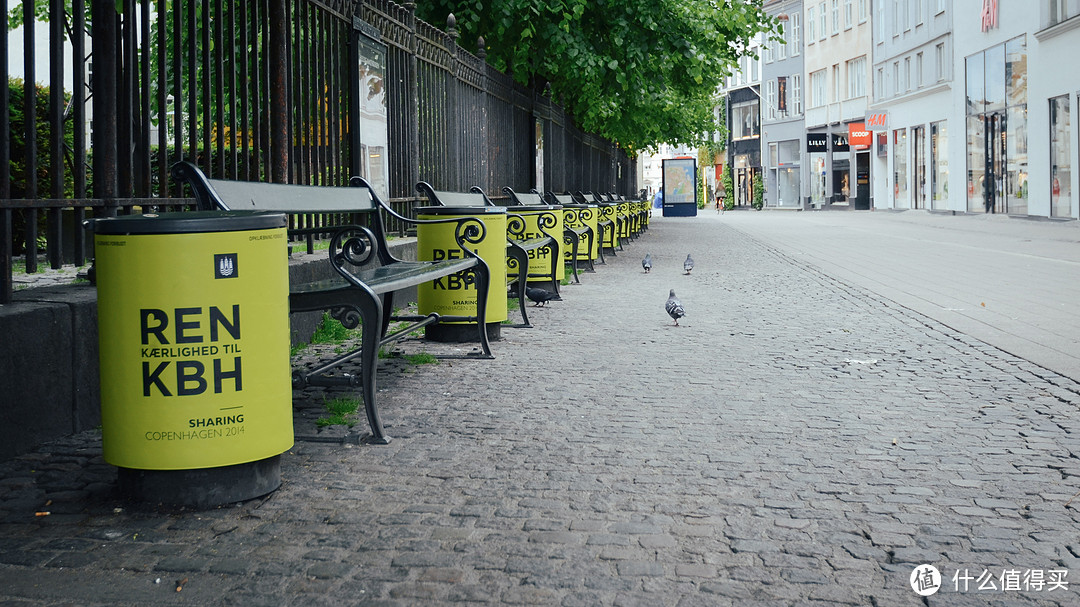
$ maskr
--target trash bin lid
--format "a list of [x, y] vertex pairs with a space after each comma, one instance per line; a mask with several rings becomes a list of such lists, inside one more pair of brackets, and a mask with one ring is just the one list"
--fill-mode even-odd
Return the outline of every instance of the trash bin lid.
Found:
[[562, 209], [563, 205], [514, 205], [506, 208], [511, 212], [524, 211], [553, 211]]
[[506, 207], [488, 206], [462, 207], [421, 206], [414, 209], [418, 214], [431, 215], [472, 215], [495, 214], [504, 214], [508, 211]]
[[282, 228], [287, 226], [287, 219], [285, 213], [262, 211], [194, 211], [144, 214], [92, 219], [87, 222], [88, 227], [96, 234], [172, 234], [243, 231]]

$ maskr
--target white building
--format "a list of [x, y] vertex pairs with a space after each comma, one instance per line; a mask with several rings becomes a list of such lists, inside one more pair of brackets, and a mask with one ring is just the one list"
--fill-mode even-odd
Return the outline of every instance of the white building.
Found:
[[802, 159], [805, 155], [806, 131], [803, 113], [803, 84], [804, 72], [802, 34], [803, 0], [768, 0], [765, 4], [766, 13], [781, 20], [784, 32], [780, 40], [766, 40], [763, 44], [762, 87], [762, 131], [761, 142], [766, 173], [764, 203], [767, 207], [790, 208], [803, 208], [807, 191], [802, 169]]
[[870, 15], [870, 0], [806, 0], [803, 18], [803, 35], [805, 42], [806, 103], [805, 120], [807, 133], [806, 154], [803, 160], [809, 186], [810, 205], [818, 209], [826, 205], [850, 206], [859, 209], [870, 209], [870, 151], [868, 146], [857, 149], [848, 143], [849, 133], [861, 133], [870, 93], [870, 72], [873, 37]]
[[876, 4], [874, 42], [874, 102], [869, 111], [875, 136], [874, 207], [879, 208], [922, 208], [962, 212], [1078, 218], [1076, 195], [1080, 188], [1072, 168], [1078, 152], [1078, 135], [1071, 114], [1078, 102], [1080, 72], [1061, 67], [1080, 51], [1080, 0], [893, 0]]
[[950, 180], [950, 168], [962, 167], [963, 134], [959, 127], [963, 123], [947, 120], [957, 89], [953, 66], [953, 3], [943, 0], [903, 0], [896, 2], [877, 2], [874, 16], [874, 100], [867, 121], [875, 132], [873, 201], [876, 208], [912, 208], [949, 209], [950, 192], [958, 192]]

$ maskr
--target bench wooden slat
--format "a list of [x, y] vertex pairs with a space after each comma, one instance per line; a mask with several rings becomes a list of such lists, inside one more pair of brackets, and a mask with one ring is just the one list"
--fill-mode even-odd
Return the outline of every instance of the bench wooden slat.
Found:
[[[401, 262], [391, 267], [381, 267], [352, 273], [361, 281], [367, 285], [377, 294], [382, 294], [396, 291], [430, 282], [432, 278], [449, 276], [468, 269], [475, 265], [472, 259], [433, 262]], [[322, 280], [300, 283], [290, 289], [297, 293], [305, 293], [338, 289], [353, 289], [353, 285], [341, 276]]]

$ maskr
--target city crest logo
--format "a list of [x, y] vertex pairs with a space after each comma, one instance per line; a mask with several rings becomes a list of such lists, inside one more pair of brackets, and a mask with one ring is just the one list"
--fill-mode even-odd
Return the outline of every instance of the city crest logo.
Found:
[[234, 278], [238, 277], [238, 255], [234, 253], [227, 254], [214, 254], [215, 279]]

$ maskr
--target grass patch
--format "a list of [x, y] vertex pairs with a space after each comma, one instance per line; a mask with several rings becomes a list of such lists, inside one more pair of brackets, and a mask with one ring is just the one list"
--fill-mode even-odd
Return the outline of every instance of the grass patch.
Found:
[[361, 333], [360, 329], [348, 329], [337, 320], [333, 318], [327, 313], [324, 312], [322, 321], [314, 333], [312, 337], [311, 343], [315, 344], [324, 343], [332, 343], [339, 344], [353, 337], [360, 337]]
[[360, 399], [345, 397], [339, 397], [324, 402], [324, 407], [329, 415], [325, 417], [321, 417], [316, 420], [316, 425], [320, 428], [337, 425], [344, 425], [351, 428], [357, 423], [355, 416], [360, 406]]
[[410, 363], [415, 365], [430, 364], [438, 364], [438, 360], [433, 354], [423, 352], [415, 354], [404, 355], [404, 359]]
[[290, 357], [296, 356], [308, 348], [309, 344], [307, 343], [301, 343], [290, 346]]

